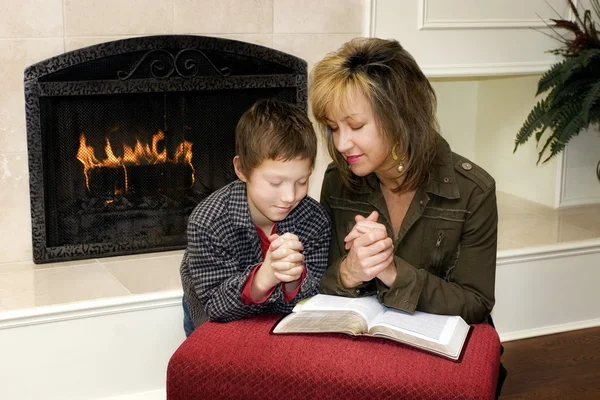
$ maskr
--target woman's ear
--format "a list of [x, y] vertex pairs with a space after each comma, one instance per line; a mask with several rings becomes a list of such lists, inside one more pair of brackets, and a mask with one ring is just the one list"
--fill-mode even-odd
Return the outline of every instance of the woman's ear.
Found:
[[247, 182], [247, 180], [244, 174], [241, 170], [240, 165], [239, 156], [236, 155], [233, 159], [233, 163], [235, 172], [238, 178], [243, 182]]

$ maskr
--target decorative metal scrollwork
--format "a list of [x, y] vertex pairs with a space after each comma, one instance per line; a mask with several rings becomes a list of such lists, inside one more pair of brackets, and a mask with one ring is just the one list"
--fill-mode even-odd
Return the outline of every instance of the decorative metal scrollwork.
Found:
[[[123, 71], [118, 71], [117, 75], [120, 80], [126, 80], [132, 77], [135, 73], [142, 65], [146, 61], [150, 63], [150, 73], [154, 78], [161, 79], [168, 78], [176, 72], [180, 77], [189, 78], [196, 76], [199, 71], [198, 60], [192, 57], [192, 55], [199, 55], [204, 58], [209, 65], [220, 75], [224, 77], [231, 75], [231, 69], [227, 67], [218, 68], [209, 58], [205, 53], [199, 50], [190, 48], [186, 48], [181, 50], [174, 55], [167, 50], [159, 49], [150, 50], [143, 55], [134, 65], [129, 72]], [[156, 58], [159, 55], [167, 56], [160, 58]], [[155, 56], [155, 59], [150, 61], [151, 56]]]

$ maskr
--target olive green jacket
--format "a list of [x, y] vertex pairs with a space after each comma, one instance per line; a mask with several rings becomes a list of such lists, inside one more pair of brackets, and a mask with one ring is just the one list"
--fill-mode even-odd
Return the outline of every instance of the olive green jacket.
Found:
[[379, 223], [385, 224], [389, 236], [393, 238], [390, 217], [377, 177], [373, 174], [360, 178], [358, 192], [351, 192], [343, 184], [337, 169], [332, 163], [326, 171], [321, 194], [321, 202], [333, 217], [332, 239], [329, 255], [329, 266], [321, 281], [320, 288], [322, 293], [352, 297], [376, 294], [383, 304], [409, 312], [417, 310], [440, 314], [460, 315], [469, 323], [483, 322], [491, 311], [494, 303], [498, 216], [494, 180], [484, 170], [465, 158], [452, 152], [447, 142], [439, 136], [436, 155], [432, 164], [428, 182], [418, 188], [401, 226], [394, 244], [397, 278], [389, 289], [377, 278], [350, 289], [343, 286], [339, 278], [339, 266], [347, 254], [344, 245], [344, 237], [353, 229], [355, 214], [367, 216], [374, 210], [379, 211]]

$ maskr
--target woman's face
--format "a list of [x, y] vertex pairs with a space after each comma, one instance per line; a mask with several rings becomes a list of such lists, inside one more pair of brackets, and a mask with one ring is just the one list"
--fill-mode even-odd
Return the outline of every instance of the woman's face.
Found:
[[391, 162], [391, 151], [377, 124], [370, 104], [363, 94], [358, 94], [354, 96], [348, 96], [345, 106], [336, 112], [330, 112], [325, 118], [333, 136], [333, 141], [336, 148], [345, 159], [355, 175], [360, 176], [365, 176], [373, 172], [382, 172], [389, 169]]

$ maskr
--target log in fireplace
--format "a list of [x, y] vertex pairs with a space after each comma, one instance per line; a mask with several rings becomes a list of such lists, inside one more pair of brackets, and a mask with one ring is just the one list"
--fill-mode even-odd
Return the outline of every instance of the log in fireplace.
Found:
[[259, 98], [274, 97], [299, 104], [306, 109], [307, 66], [303, 60], [269, 48], [242, 42], [218, 38], [182, 35], [168, 35], [136, 38], [104, 43], [56, 56], [26, 68], [24, 82], [26, 106], [33, 250], [34, 262], [39, 263], [178, 249], [185, 247], [187, 218], [196, 204], [215, 190], [233, 180], [234, 128], [240, 116]]

